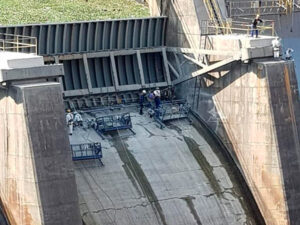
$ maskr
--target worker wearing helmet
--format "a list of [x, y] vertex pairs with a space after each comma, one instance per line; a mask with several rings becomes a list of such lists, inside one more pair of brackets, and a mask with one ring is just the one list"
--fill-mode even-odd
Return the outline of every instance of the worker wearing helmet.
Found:
[[72, 135], [73, 131], [73, 122], [74, 118], [73, 114], [72, 114], [70, 109], [67, 110], [66, 120], [68, 128], [69, 135]]
[[158, 87], [157, 87], [155, 91], [153, 92], [155, 97], [154, 99], [156, 108], [159, 108], [161, 102], [160, 97], [161, 99], [161, 93]]
[[146, 90], [143, 90], [141, 94], [140, 95], [140, 100], [139, 98], [140, 102], [139, 100], [140, 106], [140, 113], [139, 111], [140, 115], [143, 115], [143, 109], [144, 105], [145, 97], [147, 93]]

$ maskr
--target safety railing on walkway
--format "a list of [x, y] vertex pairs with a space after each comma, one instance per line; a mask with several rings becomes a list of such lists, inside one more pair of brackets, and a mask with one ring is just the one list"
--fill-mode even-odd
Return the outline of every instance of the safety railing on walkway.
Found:
[[235, 0], [233, 1], [228, 1], [228, 6], [227, 4], [229, 15], [230, 17], [245, 16], [252, 16], [257, 14], [264, 15], [284, 14], [291, 13], [293, 10], [297, 5], [297, 3], [296, 3], [291, 0], [266, 0], [262, 1], [258, 0], [247, 1]]
[[[251, 25], [252, 19], [248, 19], [248, 21], [227, 21], [222, 24], [226, 24], [222, 27], [217, 25], [215, 25], [214, 21], [208, 20], [202, 20], [200, 24], [201, 24], [201, 34], [204, 35], [209, 35], [230, 34], [243, 34], [250, 35], [251, 33], [252, 27]], [[274, 21], [265, 21], [260, 25], [257, 26], [257, 29], [261, 35], [271, 36], [275, 36], [275, 25]]]
[[2, 33], [0, 33], [0, 51], [22, 52], [27, 53], [32, 53], [37, 54], [37, 38], [35, 37], [25, 36], [21, 35], [17, 35]]

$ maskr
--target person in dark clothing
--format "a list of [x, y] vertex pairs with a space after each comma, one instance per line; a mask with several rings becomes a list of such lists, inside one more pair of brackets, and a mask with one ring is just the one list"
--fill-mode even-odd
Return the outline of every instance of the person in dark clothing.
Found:
[[253, 20], [252, 24], [251, 37], [255, 36], [254, 35], [254, 31], [256, 34], [256, 39], [258, 36], [258, 32], [257, 25], [260, 21], [260, 23], [264, 22], [259, 18], [259, 16], [258, 14], [254, 20]]
[[161, 97], [161, 93], [158, 87], [157, 87], [155, 91], [153, 92], [155, 97], [154, 99], [155, 103], [155, 107], [156, 109], [159, 108], [159, 107], [161, 103], [160, 99]]
[[146, 90], [143, 90], [140, 96], [140, 103], [139, 101], [140, 105], [140, 113], [139, 111], [140, 115], [143, 115], [143, 110], [146, 93]]

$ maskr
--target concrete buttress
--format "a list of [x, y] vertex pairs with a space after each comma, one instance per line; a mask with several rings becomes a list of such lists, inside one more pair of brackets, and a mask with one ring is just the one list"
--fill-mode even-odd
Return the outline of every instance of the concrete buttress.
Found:
[[[79, 209], [76, 183], [71, 159], [69, 142], [66, 130], [64, 108], [60, 84], [55, 82], [46, 82], [46, 80], [38, 80], [38, 76], [35, 77], [36, 81], [28, 81], [23, 75], [38, 66], [44, 78], [47, 73], [53, 77], [53, 66], [49, 67], [38, 64], [26, 69], [26, 73], [22, 75], [20, 80], [5, 82], [5, 88], [0, 88], [0, 194], [1, 200], [8, 218], [11, 225], [82, 225]], [[57, 65], [56, 72], [61, 71], [61, 65]], [[17, 70], [22, 72], [21, 67]], [[15, 68], [5, 68], [5, 70], [10, 69]], [[62, 73], [56, 75], [62, 75]]]

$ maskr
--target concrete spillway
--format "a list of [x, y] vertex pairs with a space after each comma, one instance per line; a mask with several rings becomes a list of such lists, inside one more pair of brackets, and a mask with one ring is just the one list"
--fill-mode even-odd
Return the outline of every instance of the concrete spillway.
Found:
[[[134, 224], [161, 224], [165, 225], [200, 224], [261, 224], [280, 225], [299, 224], [300, 193], [298, 176], [300, 172], [299, 135], [300, 130], [298, 89], [293, 61], [273, 59], [272, 37], [253, 38], [246, 35], [202, 35], [201, 22], [208, 18], [203, 1], [190, 0], [166, 1], [152, 0], [150, 6], [153, 12], [158, 11], [168, 15], [168, 27], [166, 17], [129, 21], [111, 21], [83, 23], [11, 28], [2, 28], [14, 33], [22, 32], [39, 33], [40, 50], [46, 49], [44, 60], [55, 65], [45, 66], [41, 57], [11, 53], [3, 53], [0, 65], [0, 133], [0, 190], [1, 202], [11, 224], [79, 225]], [[171, 122], [162, 130], [146, 115], [138, 115], [136, 108], [130, 108], [136, 135], [120, 132], [112, 132], [104, 141], [93, 129], [77, 127], [70, 139], [71, 144], [102, 142], [105, 166], [101, 167], [98, 161], [72, 162], [64, 115], [63, 94], [69, 107], [76, 110], [135, 101], [140, 88], [151, 89], [155, 87], [168, 87], [179, 98], [183, 98], [190, 104], [193, 114], [193, 125], [181, 119]], [[97, 48], [99, 37], [103, 38], [104, 48]], [[66, 77], [62, 79], [63, 69], [58, 63], [64, 61]], [[98, 115], [83, 114], [85, 119]], [[70, 43], [71, 50], [66, 49], [66, 43]], [[62, 44], [62, 37], [69, 37]], [[89, 31], [86, 39], [84, 29]], [[105, 32], [99, 32], [102, 25]], [[114, 36], [116, 29], [119, 35]], [[95, 43], [95, 47], [87, 43]]]
[[205, 129], [198, 127], [199, 131], [186, 120], [180, 120], [169, 123], [162, 131], [147, 115], [141, 116], [133, 111], [132, 117], [134, 130], [136, 135], [120, 132], [111, 133], [108, 139], [104, 140], [92, 129], [85, 130], [77, 127], [70, 139], [71, 144], [77, 144], [91, 142], [101, 142], [103, 149], [103, 162], [105, 166], [101, 167], [98, 161], [80, 162], [74, 163], [81, 213], [84, 223], [101, 225], [116, 224], [128, 225], [135, 224], [159, 225], [210, 224], [236, 225], [243, 224], [260, 224], [259, 213], [251, 208], [248, 193], [243, 189], [235, 171], [211, 137], [206, 133]]

